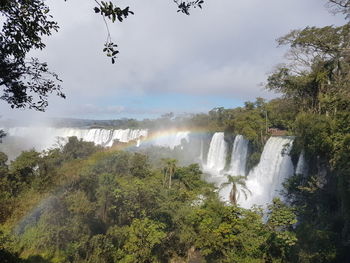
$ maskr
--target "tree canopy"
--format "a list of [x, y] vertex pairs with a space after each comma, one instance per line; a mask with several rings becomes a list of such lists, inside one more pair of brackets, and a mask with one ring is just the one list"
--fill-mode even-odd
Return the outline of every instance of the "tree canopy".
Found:
[[28, 58], [26, 54], [33, 49], [37, 49], [41, 50], [46, 47], [42, 40], [42, 36], [49, 36], [54, 32], [58, 30], [58, 26], [49, 14], [49, 8], [45, 4], [43, 0], [36, 0], [32, 1], [21, 0], [17, 1], [1, 1], [0, 6], [0, 13], [5, 19], [0, 36], [0, 85], [2, 92], [0, 99], [5, 101], [10, 104], [12, 108], [29, 108], [41, 111], [45, 109], [48, 104], [47, 100], [49, 93], [54, 93], [63, 98], [65, 97], [59, 84], [60, 80], [56, 74], [49, 71], [47, 63], [41, 62], [36, 58]]

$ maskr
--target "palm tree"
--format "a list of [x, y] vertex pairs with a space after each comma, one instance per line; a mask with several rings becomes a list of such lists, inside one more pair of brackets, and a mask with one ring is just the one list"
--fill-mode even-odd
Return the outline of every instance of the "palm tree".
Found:
[[170, 190], [172, 182], [172, 177], [174, 176], [176, 168], [177, 160], [175, 159], [166, 158], [161, 160], [164, 162], [165, 166], [163, 169], [164, 175], [164, 186], [167, 178], [167, 177], [169, 178], [168, 181], [168, 186]]
[[[251, 194], [251, 191], [247, 188], [245, 180], [246, 180], [246, 176], [234, 176], [227, 174], [224, 175], [227, 176], [228, 180], [227, 182], [221, 184], [221, 188], [222, 188], [228, 185], [232, 185], [232, 186], [229, 197], [230, 201], [232, 205], [237, 205], [237, 202], [241, 191], [244, 195], [246, 200], [248, 198], [248, 194], [247, 193]], [[240, 191], [238, 190], [238, 186], [240, 186]]]

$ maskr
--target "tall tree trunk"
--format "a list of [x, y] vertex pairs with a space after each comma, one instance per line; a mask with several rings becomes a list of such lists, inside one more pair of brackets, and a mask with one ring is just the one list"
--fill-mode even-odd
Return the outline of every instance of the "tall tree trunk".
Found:
[[169, 189], [171, 189], [172, 179], [172, 171], [173, 173], [172, 168], [168, 169], [170, 170], [169, 173]]
[[237, 189], [235, 185], [236, 184], [233, 184], [230, 192], [230, 201], [232, 205], [237, 205]]

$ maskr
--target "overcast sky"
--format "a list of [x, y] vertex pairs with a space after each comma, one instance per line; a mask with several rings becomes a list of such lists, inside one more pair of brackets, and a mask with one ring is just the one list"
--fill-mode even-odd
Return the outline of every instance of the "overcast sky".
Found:
[[94, 14], [93, 9], [95, 5], [93, 0], [47, 0], [54, 17], [61, 27], [59, 31], [46, 40], [47, 47], [44, 51], [32, 53], [48, 63], [51, 69], [60, 75], [67, 100], [50, 97], [49, 106], [45, 113], [38, 113], [28, 110], [22, 111], [9, 109], [8, 105], [0, 100], [0, 111], [4, 118], [74, 117], [81, 118], [107, 119], [156, 117], [164, 113], [205, 112], [217, 106], [230, 107], [241, 106], [245, 100], [253, 100], [258, 96], [270, 99], [277, 95], [264, 91], [262, 85], [276, 64], [283, 62], [285, 49], [276, 47], [276, 39], [294, 29], [300, 29], [306, 26], [320, 26], [342, 24], [344, 19], [329, 14], [325, 7], [326, 0], [206, 0], [202, 10], [194, 9], [189, 17], [178, 12], [173, 0], [161, 0], [115, 1], [122, 6], [128, 6], [136, 13], [122, 23], [111, 24], [110, 29], [114, 42], [118, 44], [120, 52], [116, 64], [112, 65], [102, 52], [103, 45], [106, 37], [106, 30], [101, 16]]

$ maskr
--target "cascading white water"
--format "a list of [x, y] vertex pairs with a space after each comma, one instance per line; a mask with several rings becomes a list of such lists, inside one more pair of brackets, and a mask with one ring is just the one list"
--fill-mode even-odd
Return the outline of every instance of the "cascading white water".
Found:
[[[116, 130], [106, 129], [95, 129], [63, 128], [41, 127], [15, 127], [7, 130], [8, 135], [11, 136], [21, 137], [30, 139], [33, 143], [33, 147], [40, 151], [48, 148], [53, 146], [57, 140], [58, 137], [62, 138], [66, 140], [68, 137], [75, 136], [79, 139], [90, 142], [93, 142], [97, 145], [101, 145], [107, 147], [109, 147], [113, 145], [114, 140], [118, 140], [125, 143], [133, 140], [137, 141], [143, 137], [147, 137], [148, 131], [146, 130], [142, 130], [120, 129]], [[139, 145], [140, 141], [138, 141]]]
[[199, 159], [200, 163], [203, 163], [204, 159], [204, 144], [203, 139], [201, 139], [200, 144], [200, 152]]
[[85, 136], [79, 137], [82, 138], [84, 141], [93, 142], [98, 145], [105, 145], [105, 144], [110, 138], [111, 134], [111, 130], [101, 129], [89, 129]]
[[150, 145], [162, 147], [167, 147], [171, 149], [173, 149], [177, 146], [181, 145], [184, 139], [187, 142], [189, 142], [189, 136], [190, 132], [188, 131], [184, 131], [170, 132], [172, 133], [159, 131], [159, 132], [153, 134], [152, 137], [155, 139], [150, 140], [146, 145]]
[[210, 173], [214, 176], [218, 176], [225, 167], [226, 163], [227, 147], [227, 145], [224, 139], [224, 132], [218, 132], [214, 134], [210, 143], [209, 150], [207, 158], [207, 162], [204, 166], [205, 171]]
[[255, 205], [265, 205], [271, 202], [274, 197], [279, 195], [279, 193], [282, 188], [282, 183], [290, 176], [294, 174], [294, 168], [289, 153], [291, 149], [293, 141], [293, 137], [271, 137], [267, 142], [262, 153], [260, 161], [258, 165], [250, 171], [247, 177], [246, 184], [247, 188], [251, 191], [251, 195], [249, 194], [246, 200], [242, 194], [238, 201], [239, 205], [245, 208], [249, 208]]
[[[246, 164], [248, 149], [248, 145], [249, 141], [245, 139], [242, 135], [236, 135], [232, 148], [231, 161], [229, 169], [226, 173], [227, 174], [233, 176], [245, 176], [246, 174]], [[226, 186], [220, 189], [219, 193], [220, 197], [223, 201], [229, 201], [229, 196], [231, 188], [231, 184]], [[225, 176], [220, 182], [220, 184], [228, 182], [227, 181], [227, 177]]]
[[248, 140], [247, 140], [241, 135], [237, 135], [235, 138], [233, 145], [232, 151], [230, 168], [228, 173], [233, 176], [245, 176], [246, 174], [246, 162], [248, 150]]
[[135, 130], [125, 129], [123, 130], [115, 130], [113, 131], [110, 139], [106, 144], [107, 148], [108, 147], [112, 146], [114, 141], [117, 140], [124, 143], [131, 141], [137, 141], [137, 145], [141, 144], [140, 143], [140, 139], [148, 136], [148, 131], [146, 130]]
[[295, 170], [295, 174], [297, 174], [306, 175], [308, 171], [308, 169], [307, 164], [305, 160], [304, 152], [303, 150], [300, 154], [297, 165]]

